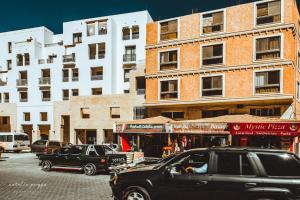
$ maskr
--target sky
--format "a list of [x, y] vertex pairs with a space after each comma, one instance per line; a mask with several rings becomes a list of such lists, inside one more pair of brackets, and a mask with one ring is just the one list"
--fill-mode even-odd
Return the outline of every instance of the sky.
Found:
[[[199, 12], [207, 11], [226, 7], [234, 5], [238, 3], [245, 3], [252, 2], [255, 0], [1, 0], [0, 19], [0, 32], [4, 32], [21, 29], [41, 26], [45, 26], [55, 33], [62, 33], [62, 23], [68, 21], [111, 15], [144, 10], [148, 10], [150, 14], [155, 21], [161, 19], [166, 19], [187, 14], [191, 14], [193, 9]], [[299, 6], [300, 0], [297, 0]]]

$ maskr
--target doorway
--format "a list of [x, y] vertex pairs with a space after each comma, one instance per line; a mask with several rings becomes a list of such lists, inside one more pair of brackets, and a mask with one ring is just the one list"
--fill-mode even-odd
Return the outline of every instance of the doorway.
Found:
[[30, 142], [31, 145], [33, 141], [32, 140], [32, 135], [33, 125], [22, 125], [22, 128], [25, 134], [26, 133], [28, 135]]

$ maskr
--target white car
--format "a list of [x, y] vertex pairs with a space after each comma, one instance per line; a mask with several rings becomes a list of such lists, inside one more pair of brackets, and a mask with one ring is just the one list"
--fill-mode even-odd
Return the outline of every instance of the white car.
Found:
[[0, 135], [0, 147], [1, 145], [4, 149], [4, 151], [12, 151], [17, 153], [22, 151], [23, 150], [30, 150], [30, 143], [28, 135], [25, 133], [7, 132], [1, 132]]

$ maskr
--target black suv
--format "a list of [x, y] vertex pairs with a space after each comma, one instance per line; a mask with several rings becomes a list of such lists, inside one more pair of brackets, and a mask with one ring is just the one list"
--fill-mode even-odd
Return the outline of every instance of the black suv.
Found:
[[207, 200], [293, 200], [300, 199], [300, 161], [298, 157], [291, 153], [279, 150], [260, 149], [224, 148], [210, 148], [206, 149], [196, 149], [185, 152], [173, 158], [166, 163], [150, 165], [143, 168], [130, 169], [111, 176], [110, 184], [113, 192], [114, 198], [120, 200], [128, 200], [132, 199], [137, 200], [171, 199], [192, 200], [196, 199]]

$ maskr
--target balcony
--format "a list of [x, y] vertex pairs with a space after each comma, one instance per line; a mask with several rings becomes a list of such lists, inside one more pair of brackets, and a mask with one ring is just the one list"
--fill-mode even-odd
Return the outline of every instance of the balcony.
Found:
[[16, 81], [16, 85], [19, 87], [23, 86], [27, 86], [28, 82], [28, 80], [26, 79], [19, 79], [17, 80]]
[[28, 102], [28, 98], [22, 98], [21, 97], [20, 102]]
[[139, 33], [132, 33], [132, 39], [139, 39]]
[[103, 75], [92, 75], [91, 78], [91, 80], [103, 80]]
[[69, 77], [63, 77], [63, 82], [69, 82]]
[[9, 103], [9, 99], [4, 99], [4, 103]]
[[43, 96], [42, 101], [50, 101], [52, 99], [49, 97], [44, 97]]
[[72, 81], [74, 81], [74, 82], [79, 80], [79, 77], [77, 75], [76, 77], [72, 77]]
[[75, 53], [74, 53], [67, 55], [63, 55], [63, 62], [75, 62]]
[[45, 64], [45, 59], [39, 59], [38, 62], [38, 64]]
[[137, 95], [145, 95], [146, 90], [144, 89], [137, 89]]
[[6, 86], [7, 84], [8, 83], [1, 80], [0, 81], [0, 86]]
[[122, 38], [124, 40], [130, 40], [130, 34], [125, 34], [127, 35], [123, 35]]
[[39, 78], [39, 84], [42, 85], [50, 85], [51, 84], [51, 80], [50, 77], [43, 77]]
[[69, 96], [64, 96], [63, 99], [64, 101], [69, 100]]
[[123, 62], [135, 62], [136, 60], [136, 54], [124, 54], [123, 57]]

